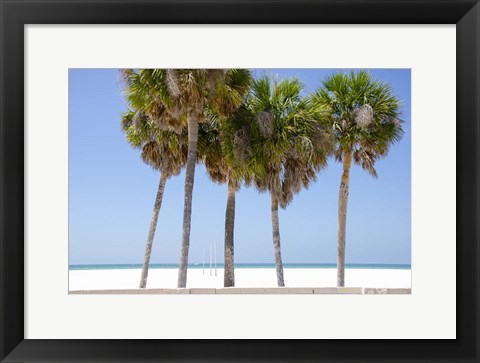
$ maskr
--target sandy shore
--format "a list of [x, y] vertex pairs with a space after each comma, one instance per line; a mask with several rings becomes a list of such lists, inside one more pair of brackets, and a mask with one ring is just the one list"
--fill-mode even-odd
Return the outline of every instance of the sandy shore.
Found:
[[[69, 290], [124, 289], [131, 289], [138, 288], [141, 273], [140, 269], [114, 269], [110, 270], [69, 270]], [[346, 286], [353, 287], [407, 288], [411, 288], [411, 270], [393, 269], [346, 269]], [[306, 268], [285, 268], [284, 273], [286, 287], [336, 287], [336, 269]], [[235, 277], [236, 287], [277, 287], [276, 274], [274, 268], [241, 268], [235, 270]], [[206, 268], [204, 274], [202, 269], [193, 268], [188, 270], [187, 284], [188, 288], [212, 287], [217, 288], [223, 287], [223, 269], [217, 269], [217, 277], [214, 270], [210, 276], [210, 269]], [[178, 269], [150, 269], [149, 274], [147, 288], [176, 288]]]

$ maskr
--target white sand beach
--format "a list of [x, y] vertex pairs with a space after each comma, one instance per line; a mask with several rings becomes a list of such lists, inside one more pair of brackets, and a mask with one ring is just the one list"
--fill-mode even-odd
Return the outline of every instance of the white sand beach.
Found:
[[[141, 269], [108, 269], [104, 270], [69, 270], [69, 290], [126, 289], [134, 289], [138, 288], [141, 273]], [[407, 269], [347, 269], [345, 277], [347, 287], [403, 288], [411, 288], [411, 270]], [[336, 269], [314, 268], [284, 268], [285, 283], [287, 287], [336, 287]], [[235, 270], [235, 287], [277, 287], [275, 268], [240, 268]], [[188, 270], [187, 283], [187, 288], [207, 287], [216, 288], [223, 287], [223, 269], [217, 269], [217, 277], [213, 268], [210, 276], [210, 268], [205, 268], [204, 274], [201, 268], [192, 268]], [[150, 269], [149, 274], [147, 288], [176, 288], [178, 269]]]

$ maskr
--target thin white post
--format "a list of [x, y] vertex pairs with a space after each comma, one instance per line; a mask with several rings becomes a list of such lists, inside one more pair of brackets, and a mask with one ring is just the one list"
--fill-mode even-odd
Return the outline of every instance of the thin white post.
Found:
[[210, 276], [212, 276], [212, 246], [210, 243]]
[[204, 276], [205, 261], [205, 250], [203, 247], [203, 257], [202, 262], [203, 270], [203, 274]]
[[217, 254], [216, 243], [215, 241], [214, 248], [214, 253], [215, 269], [215, 276], [217, 276]]

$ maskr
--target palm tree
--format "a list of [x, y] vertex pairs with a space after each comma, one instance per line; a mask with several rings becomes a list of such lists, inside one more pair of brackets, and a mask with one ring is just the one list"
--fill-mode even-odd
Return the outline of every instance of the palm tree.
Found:
[[[173, 170], [172, 165], [180, 167], [185, 165], [184, 157], [165, 149], [169, 141], [176, 141], [171, 129], [181, 134], [183, 126], [181, 114], [178, 107], [176, 108], [167, 86], [167, 80], [168, 70], [156, 69], [135, 71], [131, 69], [121, 69], [120, 73], [125, 84], [124, 94], [131, 110], [122, 116], [122, 127], [130, 144], [136, 148], [142, 149], [142, 159], [148, 164], [161, 171], [161, 177], [154, 205], [153, 213], [148, 234], [140, 282], [140, 288], [146, 288], [151, 252], [166, 181], [172, 175], [178, 174], [179, 170]], [[170, 159], [171, 166], [164, 162]], [[159, 152], [163, 146], [164, 152]]]
[[182, 243], [177, 287], [186, 287], [191, 222], [192, 200], [197, 149], [199, 123], [204, 122], [206, 109], [210, 108], [221, 116], [225, 116], [231, 113], [240, 106], [250, 86], [251, 76], [249, 70], [239, 69], [150, 69], [137, 72], [131, 71], [127, 77], [131, 83], [128, 97], [132, 105], [138, 109], [142, 109], [156, 122], [159, 127], [173, 129], [179, 134], [186, 125], [188, 132], [188, 151], [186, 165], [183, 224]]
[[143, 161], [154, 169], [160, 171], [161, 175], [148, 234], [145, 251], [139, 288], [146, 288], [152, 248], [154, 238], [165, 187], [166, 181], [171, 177], [179, 174], [181, 170], [185, 165], [187, 152], [186, 133], [179, 135], [172, 131], [168, 130], [161, 130], [140, 110], [135, 111], [131, 110], [122, 115], [122, 128], [126, 135], [126, 139], [134, 148], [141, 149], [141, 157]]
[[249, 89], [251, 78], [250, 71], [243, 69], [231, 69], [227, 70], [213, 69], [211, 70], [185, 70], [177, 71], [177, 84], [182, 96], [181, 103], [185, 104], [187, 112], [188, 128], [188, 153], [185, 183], [185, 192], [182, 246], [177, 287], [186, 287], [188, 260], [188, 255], [190, 240], [191, 212], [195, 165], [197, 151], [198, 131], [198, 124], [204, 121], [207, 108], [211, 108], [215, 112], [221, 116], [226, 116], [235, 111], [242, 103]]
[[310, 182], [316, 180], [316, 173], [326, 166], [332, 143], [328, 132], [325, 128], [323, 122], [325, 111], [321, 105], [314, 104], [307, 99], [301, 99], [302, 85], [297, 79], [274, 80], [273, 85], [268, 75], [254, 81], [251, 95], [248, 101], [248, 106], [254, 117], [257, 128], [253, 150], [255, 160], [254, 165], [254, 183], [259, 191], [269, 191], [271, 198], [272, 233], [278, 286], [284, 286], [283, 265], [281, 253], [278, 207], [286, 208], [293, 198], [294, 194], [299, 192], [303, 188], [307, 188]]
[[362, 71], [355, 73], [337, 73], [329, 77], [323, 82], [323, 86], [312, 97], [314, 102], [330, 109], [329, 123], [334, 133], [336, 145], [334, 154], [336, 161], [342, 162], [343, 168], [339, 192], [338, 211], [337, 266], [337, 287], [345, 286], [345, 257], [346, 235], [346, 223], [349, 188], [350, 170], [352, 162], [359, 165], [373, 177], [377, 179], [377, 173], [375, 167], [376, 160], [387, 155], [391, 145], [401, 139], [403, 132], [399, 118], [401, 103], [394, 94], [390, 86], [383, 82], [373, 79], [367, 71]]
[[211, 180], [220, 184], [228, 184], [225, 218], [224, 261], [224, 287], [235, 287], [234, 262], [234, 235], [235, 213], [235, 201], [236, 193], [240, 188], [242, 181], [249, 183], [251, 178], [246, 162], [249, 151], [248, 145], [249, 141], [248, 128], [251, 124], [247, 118], [251, 114], [243, 104], [233, 115], [222, 122], [214, 113], [209, 112], [209, 122], [201, 125], [199, 139], [199, 153], [202, 157]]

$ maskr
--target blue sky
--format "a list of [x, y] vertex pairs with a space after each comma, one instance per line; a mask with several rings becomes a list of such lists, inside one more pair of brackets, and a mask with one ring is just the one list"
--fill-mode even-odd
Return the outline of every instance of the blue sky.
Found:
[[[142, 162], [138, 150], [133, 150], [126, 141], [120, 126], [120, 114], [127, 110], [117, 69], [69, 69], [69, 264], [84, 264], [141, 263], [160, 175]], [[372, 76], [390, 84], [398, 98], [403, 101], [402, 114], [405, 134], [402, 140], [393, 146], [387, 157], [376, 163], [379, 179], [374, 179], [356, 165], [351, 171], [350, 192], [347, 219], [347, 263], [396, 263], [409, 264], [411, 260], [411, 73], [409, 69], [371, 69]], [[283, 263], [336, 263], [336, 249], [338, 191], [342, 167], [331, 158], [328, 168], [320, 173], [318, 181], [296, 196], [291, 204], [279, 213]], [[260, 194], [254, 188], [243, 189], [236, 194], [235, 259], [237, 263], [274, 263], [271, 229], [270, 200], [268, 194]], [[201, 262], [204, 248], [208, 257], [210, 243], [216, 243], [219, 262], [223, 262], [224, 219], [227, 194], [227, 186], [214, 184], [208, 179], [203, 166], [197, 164], [195, 176], [189, 263]], [[184, 172], [167, 182], [152, 252], [152, 263], [178, 263], [182, 233], [184, 176]], [[324, 69], [253, 69], [253, 75], [272, 74], [280, 78], [297, 76], [304, 85], [306, 94], [318, 88], [324, 78], [333, 72], [346, 70]]]

